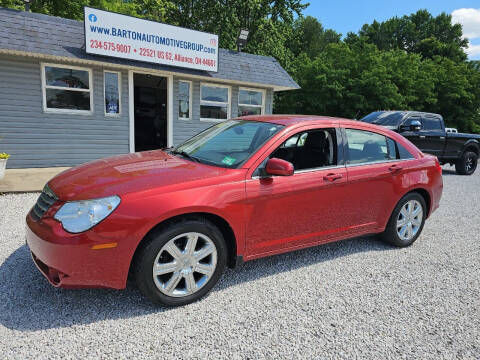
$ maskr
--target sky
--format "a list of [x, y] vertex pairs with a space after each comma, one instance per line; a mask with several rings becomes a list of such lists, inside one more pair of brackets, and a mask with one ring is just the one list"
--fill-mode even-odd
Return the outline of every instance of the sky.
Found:
[[305, 15], [309, 15], [318, 18], [325, 28], [329, 28], [345, 35], [350, 31], [357, 32], [364, 23], [371, 23], [375, 20], [379, 21], [383, 21], [395, 16], [399, 17], [413, 13], [420, 9], [426, 9], [435, 16], [443, 12], [452, 14], [452, 22], [457, 22], [463, 25], [464, 36], [468, 38], [470, 42], [469, 47], [466, 51], [470, 59], [475, 60], [480, 60], [480, 0], [382, 0], [311, 0], [304, 3], [309, 2], [310, 6], [304, 11]]

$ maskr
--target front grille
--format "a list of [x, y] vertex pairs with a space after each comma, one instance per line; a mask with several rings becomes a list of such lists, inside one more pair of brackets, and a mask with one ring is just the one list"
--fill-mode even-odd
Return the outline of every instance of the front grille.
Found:
[[40, 220], [49, 208], [58, 200], [54, 193], [50, 189], [46, 184], [42, 192], [32, 210], [31, 213], [32, 218], [36, 221]]

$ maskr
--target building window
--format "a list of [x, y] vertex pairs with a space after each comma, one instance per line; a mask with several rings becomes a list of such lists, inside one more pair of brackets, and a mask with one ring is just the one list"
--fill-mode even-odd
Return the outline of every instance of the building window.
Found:
[[120, 115], [121, 84], [120, 80], [121, 76], [120, 72], [104, 71], [104, 105], [105, 115], [110, 116]]
[[42, 64], [42, 76], [43, 106], [45, 112], [59, 112], [68, 113], [91, 114], [93, 107], [93, 101], [91, 85], [92, 83], [92, 74], [90, 69], [60, 65]]
[[230, 87], [222, 85], [201, 84], [200, 105], [200, 121], [207, 121], [220, 122], [229, 118], [230, 108]]
[[191, 106], [191, 102], [192, 94], [191, 96], [192, 88], [192, 83], [189, 81], [179, 81], [179, 119], [184, 120], [190, 120], [192, 111]]
[[238, 111], [238, 116], [259, 115], [264, 113], [265, 93], [263, 90], [259, 90], [243, 88], [239, 88]]

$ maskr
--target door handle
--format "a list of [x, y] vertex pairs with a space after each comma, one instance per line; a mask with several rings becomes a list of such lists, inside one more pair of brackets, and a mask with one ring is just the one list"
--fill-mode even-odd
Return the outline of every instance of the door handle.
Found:
[[420, 139], [424, 139], [427, 137], [423, 135], [420, 135], [419, 137]]
[[322, 178], [326, 181], [328, 181], [332, 182], [336, 180], [341, 179], [343, 177], [342, 174], [340, 174], [330, 173], [326, 175]]
[[395, 173], [401, 171], [403, 168], [401, 166], [395, 165], [393, 165], [388, 168], [390, 172]]

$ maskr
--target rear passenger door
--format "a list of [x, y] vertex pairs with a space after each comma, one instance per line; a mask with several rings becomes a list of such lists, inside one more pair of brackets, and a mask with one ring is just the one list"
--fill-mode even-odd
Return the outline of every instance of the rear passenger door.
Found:
[[372, 231], [385, 226], [385, 220], [398, 199], [396, 192], [398, 185], [402, 180], [402, 176], [406, 170], [404, 162], [400, 158], [396, 142], [390, 138], [381, 134], [361, 129], [348, 128], [344, 130], [345, 142], [345, 156], [348, 180], [346, 189], [347, 195], [351, 202], [349, 211], [358, 232]]
[[443, 127], [441, 119], [439, 117], [426, 114], [421, 117], [422, 129], [419, 133], [419, 147], [422, 151], [436, 156], [440, 156], [443, 154], [446, 141], [445, 139], [446, 133]]

